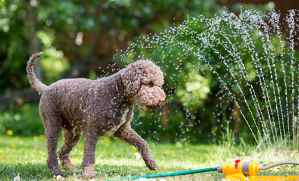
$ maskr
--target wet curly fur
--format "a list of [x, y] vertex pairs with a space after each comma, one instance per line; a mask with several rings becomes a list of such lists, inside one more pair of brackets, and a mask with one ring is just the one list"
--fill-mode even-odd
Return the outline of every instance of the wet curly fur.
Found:
[[141, 138], [131, 127], [130, 123], [133, 116], [133, 102], [135, 102], [144, 109], [151, 110], [161, 106], [165, 100], [165, 94], [161, 87], [164, 82], [163, 77], [163, 73], [157, 65], [150, 61], [146, 60], [141, 60], [133, 63], [111, 76], [94, 80], [90, 80], [82, 78], [74, 79], [64, 79], [47, 86], [40, 82], [36, 77], [33, 71], [33, 66], [38, 58], [43, 56], [43, 52], [32, 55], [27, 64], [27, 71], [29, 80], [32, 86], [42, 94], [39, 109], [40, 113], [45, 129], [45, 135], [47, 142], [48, 155], [47, 164], [52, 174], [57, 175], [65, 176], [59, 168], [57, 153], [56, 154], [59, 133], [61, 128], [63, 129], [63, 143], [58, 152], [62, 165], [69, 169], [75, 170], [76, 168], [71, 162], [70, 157], [70, 153], [80, 139], [83, 132], [85, 132], [84, 149], [84, 156], [82, 164], [83, 172], [83, 177], [87, 179], [95, 177], [94, 169], [95, 163], [95, 151], [97, 142], [100, 137], [108, 137], [112, 135], [117, 138], [137, 148], [149, 169], [154, 170], [158, 167], [150, 153], [149, 147], [146, 141]]

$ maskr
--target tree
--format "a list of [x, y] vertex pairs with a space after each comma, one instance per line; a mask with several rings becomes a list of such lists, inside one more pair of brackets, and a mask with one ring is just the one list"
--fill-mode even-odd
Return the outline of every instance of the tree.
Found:
[[[0, 14], [1, 20], [0, 35], [1, 39], [0, 46], [0, 57], [1, 61], [0, 80], [0, 95], [7, 94], [13, 91], [21, 90], [30, 86], [27, 77], [25, 69], [27, 60], [32, 53], [41, 50], [45, 52], [45, 56], [41, 60], [43, 76], [43, 82], [49, 84], [60, 78], [88, 77], [91, 71], [96, 72], [98, 76], [106, 75], [107, 71], [104, 71], [109, 64], [113, 64], [113, 56], [115, 53], [115, 49], [126, 49], [128, 43], [132, 41], [143, 33], [152, 33], [165, 27], [169, 27], [173, 23], [183, 21], [187, 14], [191, 15], [204, 14], [208, 16], [216, 12], [218, 8], [214, 2], [209, 0], [205, 0], [187, 1], [183, 0], [151, 1], [141, 1], [137, 0], [131, 1], [127, 0], [123, 1], [97, 1], [93, 0], [79, 1], [73, 1], [63, 0], [59, 1], [49, 0], [28, 0], [24, 1], [14, 0], [2, 0], [0, 3]], [[114, 68], [118, 68], [123, 66], [123, 64], [116, 64]], [[25, 96], [23, 102], [27, 102]], [[108, 68], [108, 75], [111, 70]], [[6, 100], [9, 100], [9, 94]]]

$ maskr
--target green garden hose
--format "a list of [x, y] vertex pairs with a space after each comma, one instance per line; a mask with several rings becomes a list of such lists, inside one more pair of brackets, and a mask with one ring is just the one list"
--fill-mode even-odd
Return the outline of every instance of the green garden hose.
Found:
[[150, 178], [163, 177], [174, 176], [190, 174], [205, 172], [213, 171], [217, 171], [217, 167], [210, 167], [212, 168], [208, 168], [193, 170], [178, 172], [166, 173], [156, 174], [148, 175], [136, 176], [123, 178], [111, 180], [107, 180], [107, 181], [111, 181], [128, 180], [133, 180], [143, 178]]

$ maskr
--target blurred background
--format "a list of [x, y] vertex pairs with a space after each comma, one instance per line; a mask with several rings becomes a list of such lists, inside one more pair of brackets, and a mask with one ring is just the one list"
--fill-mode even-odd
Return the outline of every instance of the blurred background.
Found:
[[[7, 130], [12, 130], [15, 135], [30, 136], [44, 134], [44, 129], [38, 111], [40, 94], [30, 87], [26, 71], [27, 62], [31, 54], [42, 51], [46, 54], [35, 65], [35, 73], [39, 80], [48, 85], [60, 79], [82, 77], [92, 79], [112, 75], [113, 70], [125, 67], [125, 63], [115, 58], [116, 50], [126, 50], [128, 46], [143, 36], [157, 34], [173, 26], [178, 25], [189, 17], [201, 15], [210, 18], [224, 10], [238, 14], [241, 9], [251, 9], [269, 12], [273, 10], [280, 12], [284, 18], [289, 9], [299, 9], [299, 0], [216, 0], [154, 0], [150, 1], [130, 0], [108, 0], [104, 1], [88, 0], [83, 1], [75, 0], [0, 0], [0, 134], [7, 134]], [[136, 122], [132, 126], [142, 137], [160, 142], [186, 140], [195, 143], [208, 143], [216, 140], [224, 134], [217, 131], [217, 114], [228, 111], [227, 117], [221, 115], [219, 119], [229, 119], [227, 126], [235, 134], [251, 140], [251, 133], [245, 131], [241, 133], [241, 129], [249, 130], [246, 125], [240, 124], [241, 115], [236, 106], [231, 103], [221, 110], [217, 110], [217, 105], [222, 101], [215, 95], [219, 90], [216, 77], [209, 76], [201, 83], [205, 88], [197, 92], [195, 105], [188, 99], [184, 98], [184, 94], [194, 91], [187, 88], [189, 84], [183, 85], [181, 89], [169, 97], [169, 101], [160, 109], [152, 113], [148, 113], [136, 108], [135, 115]], [[173, 88], [173, 84], [167, 83], [163, 88], [167, 95]], [[165, 81], [171, 79], [171, 70], [166, 70]], [[186, 63], [185, 67], [191, 69], [192, 65]], [[185, 73], [193, 80], [192, 74]], [[188, 117], [191, 109], [192, 117]], [[189, 129], [190, 121], [193, 126]], [[283, 31], [287, 28], [282, 25]]]

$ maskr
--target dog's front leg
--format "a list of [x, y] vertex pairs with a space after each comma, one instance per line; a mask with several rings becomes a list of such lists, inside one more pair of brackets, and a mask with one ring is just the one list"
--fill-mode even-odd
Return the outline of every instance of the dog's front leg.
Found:
[[149, 169], [154, 170], [158, 169], [157, 168], [157, 164], [155, 162], [155, 161], [151, 155], [150, 152], [149, 146], [146, 141], [139, 136], [131, 127], [131, 126], [129, 122], [125, 123], [127, 124], [122, 125], [119, 129], [114, 135], [117, 138], [137, 148], [139, 153], [140, 153], [145, 162], [145, 163]]
[[95, 155], [96, 145], [99, 138], [99, 136], [94, 128], [90, 128], [92, 129], [87, 129], [85, 130], [89, 130], [85, 132], [84, 149], [84, 156], [83, 161], [81, 165], [83, 170], [83, 178], [88, 179], [95, 178], [96, 176], [94, 171], [95, 161]]

